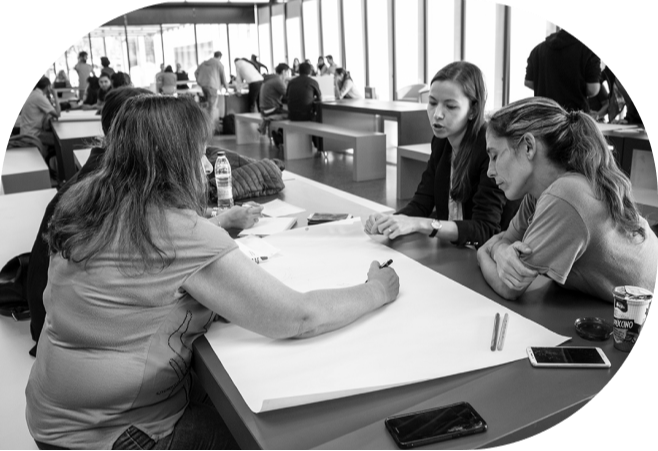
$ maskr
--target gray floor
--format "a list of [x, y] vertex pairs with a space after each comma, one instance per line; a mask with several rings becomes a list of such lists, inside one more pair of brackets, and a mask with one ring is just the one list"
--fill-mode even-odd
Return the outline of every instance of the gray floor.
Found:
[[[361, 182], [352, 181], [352, 173], [353, 157], [349, 154], [328, 151], [326, 160], [319, 152], [312, 158], [298, 160], [286, 161], [286, 168], [292, 172], [319, 182], [365, 198], [390, 207], [396, 210], [407, 204], [408, 199], [396, 199], [397, 173], [396, 160], [397, 150], [394, 146], [387, 149], [387, 166], [385, 179]], [[243, 155], [258, 159], [267, 158], [276, 158], [278, 155], [276, 147], [271, 144], [267, 138], [262, 138], [260, 143], [237, 145], [234, 135], [215, 135], [211, 141], [211, 145], [238, 152]]]

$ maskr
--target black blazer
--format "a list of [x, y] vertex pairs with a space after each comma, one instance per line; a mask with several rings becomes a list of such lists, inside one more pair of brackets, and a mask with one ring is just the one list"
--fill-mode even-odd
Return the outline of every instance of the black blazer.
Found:
[[[469, 244], [479, 247], [495, 234], [506, 229], [519, 206], [520, 201], [507, 201], [503, 193], [487, 175], [489, 160], [486, 150], [486, 125], [479, 131], [468, 168], [468, 191], [462, 205], [464, 221], [455, 221], [458, 229], [458, 238], [454, 243], [461, 246]], [[428, 217], [433, 216], [441, 220], [448, 220], [452, 146], [447, 139], [433, 137], [431, 144], [431, 155], [416, 192], [409, 204], [395, 213], [418, 217]]]

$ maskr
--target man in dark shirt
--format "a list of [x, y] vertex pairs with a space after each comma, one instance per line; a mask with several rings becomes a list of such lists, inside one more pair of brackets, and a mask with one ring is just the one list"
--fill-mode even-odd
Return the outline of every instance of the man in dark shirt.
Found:
[[588, 97], [592, 97], [598, 94], [600, 87], [600, 77], [601, 73], [600, 60], [593, 52], [577, 39], [563, 29], [552, 34], [534, 48], [528, 58], [524, 85], [534, 90], [534, 96], [541, 96], [550, 98], [556, 101], [567, 110], [576, 110], [589, 111]]
[[286, 63], [281, 63], [275, 67], [275, 74], [264, 76], [264, 81], [260, 89], [259, 102], [260, 110], [263, 117], [273, 120], [272, 116], [277, 115], [277, 120], [287, 118], [287, 113], [282, 106], [285, 102], [286, 88], [286, 81], [289, 77], [290, 73], [290, 68]]
[[294, 78], [289, 81], [287, 90], [288, 108], [288, 116], [291, 121], [306, 121], [315, 120], [316, 110], [315, 103], [321, 100], [321, 92], [318, 83], [309, 76], [313, 67], [309, 64], [305, 62], [299, 66], [299, 76]]

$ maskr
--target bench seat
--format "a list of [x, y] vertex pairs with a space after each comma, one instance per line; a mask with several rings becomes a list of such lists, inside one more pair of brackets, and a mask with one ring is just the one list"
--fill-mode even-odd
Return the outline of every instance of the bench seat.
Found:
[[261, 136], [258, 130], [258, 126], [262, 121], [262, 117], [260, 113], [240, 113], [234, 115], [235, 125], [236, 143], [239, 144], [255, 143], [260, 142]]
[[407, 199], [413, 196], [424, 172], [431, 154], [431, 143], [424, 143], [422, 144], [407, 145], [398, 147], [397, 156], [397, 199]]
[[313, 156], [311, 141], [312, 136], [338, 140], [344, 142], [354, 149], [354, 160], [353, 181], [361, 181], [385, 178], [386, 174], [386, 135], [380, 132], [360, 131], [351, 130], [333, 125], [307, 121], [294, 122], [288, 120], [284, 121], [272, 121], [271, 129], [282, 128], [284, 135], [284, 159], [289, 160], [308, 158]]

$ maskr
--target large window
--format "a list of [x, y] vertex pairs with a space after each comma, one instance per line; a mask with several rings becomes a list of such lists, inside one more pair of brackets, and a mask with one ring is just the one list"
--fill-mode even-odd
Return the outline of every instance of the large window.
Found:
[[534, 95], [533, 91], [524, 86], [525, 75], [527, 63], [527, 58], [534, 47], [545, 39], [547, 35], [547, 24], [546, 20], [522, 8], [515, 7], [511, 9], [510, 40], [510, 50], [509, 101], [511, 102]]
[[363, 88], [366, 84], [364, 41], [363, 34], [364, 30], [363, 21], [363, 10], [361, 1], [349, 1], [343, 3], [344, 7], [343, 14], [345, 37], [346, 44], [345, 51], [344, 66], [350, 73], [354, 82], [359, 86]]
[[406, 86], [423, 83], [422, 65], [423, 55], [419, 54], [423, 47], [419, 45], [419, 36], [421, 39], [423, 30], [419, 15], [419, 0], [397, 0], [395, 3], [395, 29], [396, 71], [396, 90], [398, 91]]
[[[317, 65], [317, 59], [321, 54], [319, 38], [320, 28], [319, 30], [318, 11], [318, 7], [317, 0], [307, 0], [303, 2], [302, 7], [304, 35], [304, 47], [305, 59], [309, 59], [314, 67]], [[353, 2], [345, 2], [349, 4]]]
[[494, 90], [496, 85], [495, 74], [496, 42], [496, 4], [485, 0], [466, 0], [465, 22], [465, 40], [464, 49], [465, 55], [464, 59], [478, 66], [483, 73], [485, 80], [488, 96], [485, 108], [486, 111], [491, 111], [494, 107]]
[[375, 88], [378, 98], [382, 100], [391, 100], [391, 83], [389, 49], [389, 26], [388, 1], [384, 0], [367, 0], [368, 53], [368, 62], [370, 86]]
[[427, 82], [429, 83], [433, 77], [441, 68], [455, 60], [455, 0], [427, 0], [427, 39], [426, 43], [427, 51]]
[[[134, 27], [128, 26], [128, 43], [130, 66], [130, 75], [132, 83], [136, 86], [150, 87], [155, 81], [155, 74], [160, 71], [160, 66], [163, 62], [162, 55], [162, 49], [160, 28], [157, 24], [156, 26]], [[164, 60], [165, 66], [170, 65], [175, 72], [175, 59]]]
[[258, 9], [258, 33], [259, 55], [259, 61], [271, 68], [272, 64], [271, 42], [270, 35], [270, 16], [269, 7], [267, 7]]
[[301, 1], [289, 1], [286, 5], [286, 21], [287, 43], [287, 53], [290, 65], [292, 65], [295, 58], [302, 62], [304, 61], [304, 56], [302, 48], [301, 10]]
[[[168, 25], [163, 25], [163, 30], [162, 39], [164, 43], [164, 66], [171, 65], [174, 69], [176, 62], [180, 63], [186, 72], [193, 74], [197, 67], [197, 56], [195, 42], [194, 24], [170, 24]], [[160, 69], [160, 65], [156, 64], [155, 70], [147, 81], [154, 86], [155, 82], [155, 75]], [[150, 85], [141, 85], [145, 87]]]
[[282, 62], [286, 62], [285, 28], [284, 19], [284, 4], [274, 5], [271, 8], [272, 18], [271, 16], [272, 37], [273, 59], [272, 63], [273, 67]]
[[338, 0], [321, 0], [322, 35], [324, 56], [331, 55], [334, 61], [337, 66], [342, 66], [343, 64], [341, 48], [339, 15], [338, 4]]
[[[221, 61], [224, 66], [228, 68], [230, 59], [228, 44], [228, 30], [226, 24], [199, 24], [196, 26], [197, 42], [199, 64], [209, 59], [214, 56], [214, 52], [218, 51], [222, 52], [222, 57]], [[190, 71], [185, 70], [189, 73], [194, 73], [194, 70]]]
[[230, 60], [228, 64], [224, 63], [226, 69], [227, 67], [230, 73], [234, 73], [234, 58], [243, 58], [250, 59], [251, 55], [258, 53], [258, 44], [256, 28], [254, 24], [228, 24], [229, 43], [230, 47], [229, 51], [230, 55]]

